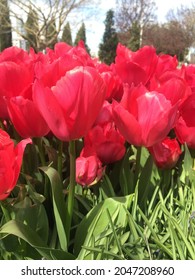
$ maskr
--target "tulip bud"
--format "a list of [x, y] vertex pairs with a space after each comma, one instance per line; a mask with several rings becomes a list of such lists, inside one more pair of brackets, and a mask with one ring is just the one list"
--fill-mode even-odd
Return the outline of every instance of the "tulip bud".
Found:
[[170, 168], [174, 167], [178, 160], [181, 153], [181, 150], [179, 145], [176, 139], [171, 139], [168, 137], [167, 137], [161, 142], [160, 142], [149, 148], [148, 149], [152, 155], [154, 160], [156, 164], [159, 168], [168, 169], [172, 169]]

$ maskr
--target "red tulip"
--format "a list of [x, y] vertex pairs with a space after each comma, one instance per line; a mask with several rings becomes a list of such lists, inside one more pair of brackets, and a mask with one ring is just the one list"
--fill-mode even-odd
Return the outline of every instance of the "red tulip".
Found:
[[166, 99], [170, 100], [172, 105], [176, 104], [177, 103], [180, 105], [184, 102], [187, 97], [192, 94], [190, 87], [187, 84], [185, 80], [179, 77], [173, 77], [169, 79], [162, 82], [160, 82], [153, 84], [150, 85], [150, 91], [157, 91], [163, 94], [166, 98]]
[[39, 137], [47, 135], [49, 131], [50, 130], [42, 116], [36, 107], [32, 100], [25, 99], [21, 96], [17, 96], [17, 97], [11, 99], [7, 101], [9, 116], [16, 130], [19, 134], [21, 136], [24, 138], [31, 137]]
[[79, 184], [84, 186], [88, 186], [96, 182], [102, 177], [103, 171], [102, 165], [100, 161], [96, 155], [92, 155], [90, 156], [86, 156], [88, 157], [81, 156], [76, 159], [76, 180]]
[[176, 56], [171, 56], [167, 54], [161, 54], [158, 56], [158, 60], [155, 71], [155, 76], [159, 79], [165, 72], [170, 71], [174, 71], [176, 70], [178, 65], [178, 61]]
[[34, 85], [33, 90], [34, 90], [33, 99], [43, 117], [51, 130], [56, 137], [63, 141], [69, 141], [74, 139], [78, 139], [85, 136], [94, 123], [99, 112], [103, 104], [105, 96], [105, 84], [100, 75], [95, 68], [89, 67], [76, 67], [76, 68], [68, 72], [57, 82], [55, 86], [51, 88], [45, 87], [37, 80]]
[[105, 100], [101, 109], [98, 115], [94, 124], [95, 125], [101, 125], [109, 122], [113, 122], [112, 108], [112, 104], [111, 104], [107, 101]]
[[188, 97], [182, 105], [180, 109], [180, 115], [179, 119], [176, 124], [175, 129], [175, 130], [177, 137], [181, 144], [182, 144], [186, 143], [189, 147], [194, 149], [195, 147], [195, 121], [194, 117], [195, 113], [195, 94], [192, 94], [192, 95]]
[[151, 153], [156, 164], [159, 168], [168, 169], [174, 167], [178, 160], [180, 155], [182, 152], [178, 143], [176, 139], [171, 139], [168, 137], [167, 137], [161, 142], [160, 142], [149, 148], [150, 153]]
[[0, 171], [1, 169], [0, 176], [0, 200], [4, 199], [8, 196], [15, 186], [17, 182], [19, 175], [21, 167], [24, 150], [27, 144], [32, 142], [31, 139], [27, 139], [23, 140], [20, 142], [15, 146], [14, 147], [14, 143], [6, 132], [2, 130], [0, 130]]
[[119, 160], [124, 156], [125, 152], [125, 140], [123, 136], [119, 133], [118, 129], [116, 129], [114, 122], [108, 122], [110, 123], [101, 124], [97, 125], [92, 128], [84, 139], [85, 147], [89, 147], [93, 148], [101, 162], [105, 164], [108, 164]]
[[129, 88], [126, 84], [124, 94], [121, 103], [113, 102], [113, 115], [116, 125], [121, 133], [129, 143], [138, 146], [142, 146], [149, 147], [163, 140], [167, 136], [169, 132], [174, 126], [176, 121], [177, 115], [177, 104], [173, 106], [170, 101], [166, 99], [164, 95], [157, 92], [148, 92], [146, 88], [140, 85], [139, 87]]
[[120, 44], [118, 44], [117, 51], [116, 50], [117, 53], [115, 61], [115, 68], [117, 73], [123, 82], [128, 83], [130, 86], [133, 82], [134, 85], [138, 85], [141, 83], [145, 85], [149, 80], [154, 73], [157, 64], [158, 58], [158, 57], [154, 48], [150, 46], [145, 46], [137, 51], [135, 52], [132, 51]]
[[32, 92], [31, 88], [34, 77], [34, 74], [33, 69], [22, 64], [17, 64], [14, 62], [8, 61], [10, 62], [4, 62], [0, 63], [0, 78], [1, 76], [0, 83], [0, 117], [4, 119], [9, 117], [8, 116], [7, 107], [6, 100], [7, 100], [12, 97], [18, 96], [22, 96], [26, 98], [30, 98]]

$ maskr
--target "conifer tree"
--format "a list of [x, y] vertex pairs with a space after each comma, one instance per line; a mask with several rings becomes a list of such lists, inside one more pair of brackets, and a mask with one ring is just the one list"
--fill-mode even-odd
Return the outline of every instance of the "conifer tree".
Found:
[[38, 39], [39, 41], [38, 36], [39, 32], [38, 21], [38, 16], [36, 11], [30, 6], [28, 16], [25, 24], [24, 27], [26, 35], [27, 43], [27, 48], [29, 49], [30, 47], [34, 48], [35, 51], [39, 51], [37, 50], [36, 49]]
[[114, 14], [113, 10], [109, 10], [106, 15], [105, 24], [105, 31], [103, 35], [103, 41], [99, 46], [99, 52], [98, 54], [101, 61], [107, 63], [105, 64], [110, 64], [114, 61], [116, 54], [116, 50], [118, 42], [118, 39], [116, 31], [114, 27]]
[[71, 31], [69, 22], [67, 22], [67, 23], [64, 27], [61, 40], [63, 42], [65, 42], [70, 45], [73, 45]]
[[45, 34], [47, 46], [48, 47], [50, 48], [53, 49], [58, 40], [57, 39], [57, 34], [56, 25], [55, 18], [52, 18], [48, 24], [47, 28], [46, 29], [46, 36]]
[[85, 46], [86, 49], [89, 54], [90, 52], [90, 50], [86, 42], [86, 30], [84, 22], [83, 22], [81, 26], [76, 35], [76, 36], [75, 40], [74, 45], [77, 45], [80, 40], [82, 40], [84, 42]]
[[4, 49], [9, 47], [12, 46], [12, 31], [10, 17], [8, 2], [7, 0], [0, 0], [0, 37], [0, 51], [4, 50]]

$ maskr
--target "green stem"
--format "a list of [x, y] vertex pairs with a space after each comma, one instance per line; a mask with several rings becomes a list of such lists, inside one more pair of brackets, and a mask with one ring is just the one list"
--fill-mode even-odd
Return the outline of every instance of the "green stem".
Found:
[[42, 138], [40, 137], [35, 139], [34, 139], [36, 144], [37, 144], [39, 155], [42, 166], [46, 166], [45, 155], [42, 143]]
[[62, 161], [63, 149], [63, 143], [61, 140], [59, 143], [58, 158], [58, 172], [62, 180], [62, 169], [63, 163], [62, 165], [63, 159]]
[[136, 162], [134, 177], [134, 187], [136, 187], [140, 173], [141, 164], [140, 166], [141, 155], [142, 147], [137, 147]]
[[69, 241], [70, 235], [71, 225], [73, 213], [74, 201], [74, 197], [76, 181], [76, 157], [75, 146], [75, 142], [74, 140], [69, 142], [69, 148], [70, 166], [70, 180], [68, 198], [67, 204], [66, 219], [66, 225], [65, 223], [66, 228], [65, 228], [67, 236], [67, 242], [69, 245]]

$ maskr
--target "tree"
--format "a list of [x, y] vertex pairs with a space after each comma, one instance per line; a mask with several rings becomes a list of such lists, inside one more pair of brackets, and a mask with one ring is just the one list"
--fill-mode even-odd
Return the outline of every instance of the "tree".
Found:
[[26, 35], [27, 45], [28, 50], [31, 47], [35, 49], [36, 49], [37, 44], [37, 40], [39, 40], [39, 33], [38, 16], [36, 10], [32, 9], [32, 8], [30, 5], [28, 16], [25, 24], [24, 27]]
[[130, 48], [136, 50], [142, 45], [142, 41], [143, 31], [149, 23], [156, 20], [156, 6], [155, 1], [151, 0], [117, 0], [116, 10], [115, 14], [117, 31], [118, 33], [119, 41]]
[[84, 42], [85, 46], [86, 49], [89, 54], [90, 52], [90, 50], [86, 42], [86, 30], [84, 22], [83, 22], [80, 27], [76, 35], [76, 36], [75, 40], [74, 45], [77, 45], [79, 42], [80, 41], [82, 40]]
[[12, 34], [10, 17], [10, 13], [8, 5], [8, 1], [6, 0], [1, 0], [0, 3], [0, 51], [1, 51], [6, 48], [12, 46]]
[[[30, 25], [28, 25], [28, 32], [22, 32], [16, 25], [12, 24], [12, 30], [25, 40], [29, 42], [29, 38], [32, 39], [32, 35], [36, 39], [33, 45], [36, 52], [44, 49], [49, 46], [53, 46], [54, 42], [59, 35], [62, 31], [65, 22], [70, 14], [77, 11], [80, 12], [81, 7], [86, 7], [85, 5], [91, 1], [87, 0], [44, 0], [40, 1], [36, 0], [9, 0], [10, 6], [10, 14], [11, 20], [13, 19], [19, 21], [23, 27], [25, 26], [29, 13], [30, 7], [37, 16], [38, 22], [37, 28], [34, 29], [34, 25], [33, 24], [30, 30]], [[54, 38], [48, 34], [48, 30], [51, 29], [51, 25], [53, 29]], [[74, 17], [76, 21], [78, 18], [77, 25], [81, 17]], [[7, 23], [7, 27], [11, 27], [11, 23]], [[32, 45], [32, 40], [27, 44]], [[5, 6], [4, 2], [1, 6]], [[94, 4], [97, 0], [94, 0]], [[55, 18], [55, 24], [53, 23]]]
[[52, 18], [48, 24], [46, 29], [45, 27], [45, 36], [46, 40], [48, 43], [47, 42], [47, 47], [52, 48], [50, 49], [54, 49], [54, 47], [58, 40], [57, 38], [57, 34], [56, 25], [55, 18]]
[[65, 42], [70, 45], [73, 45], [71, 31], [69, 22], [67, 22], [67, 23], [64, 27], [61, 40], [63, 42]]
[[175, 11], [173, 10], [168, 11], [167, 18], [168, 22], [178, 22], [180, 25], [182, 29], [185, 34], [185, 39], [186, 43], [189, 47], [193, 45], [195, 42], [195, 5], [193, 5], [190, 7], [186, 7], [182, 5]]
[[171, 9], [167, 15], [167, 22], [161, 25], [157, 24], [152, 24], [146, 28], [145, 28], [143, 36], [143, 45], [149, 45], [147, 44], [153, 45], [156, 49], [158, 54], [160, 52], [172, 55], [176, 55], [179, 61], [184, 61], [186, 56], [188, 53], [190, 47], [194, 46], [195, 42], [195, 7], [190, 7], [192, 8], [182, 6], [175, 11]]
[[161, 25], [158, 24], [152, 25], [146, 29], [143, 35], [143, 44], [146, 45], [153, 45], [156, 49], [157, 53], [163, 53], [168, 54], [173, 56], [176, 55], [179, 61], [183, 61], [185, 57], [186, 53], [187, 55], [188, 44], [185, 40], [185, 33], [180, 23], [176, 21], [172, 21]]
[[114, 27], [114, 12], [113, 10], [109, 10], [106, 15], [105, 24], [105, 30], [103, 36], [103, 41], [99, 46], [99, 56], [100, 60], [108, 64], [110, 64], [115, 61], [114, 60], [116, 55], [116, 50], [118, 43], [118, 39], [116, 31]]

